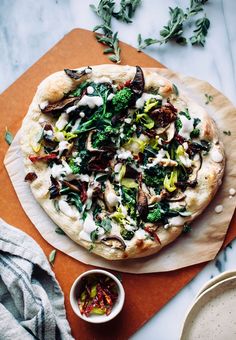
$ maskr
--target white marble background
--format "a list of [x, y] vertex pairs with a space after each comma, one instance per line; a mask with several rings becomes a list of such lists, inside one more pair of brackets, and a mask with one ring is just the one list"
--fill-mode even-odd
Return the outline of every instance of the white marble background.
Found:
[[[61, 38], [72, 29], [77, 27], [91, 29], [99, 23], [99, 19], [89, 8], [90, 3], [97, 4], [99, 0], [0, 0], [0, 93], [4, 90]], [[235, 22], [236, 0], [209, 0], [205, 7], [207, 15], [211, 22], [211, 26], [205, 48], [188, 46], [183, 47], [173, 44], [168, 44], [160, 47], [154, 46], [144, 51], [162, 63], [170, 68], [208, 81], [224, 93], [236, 104], [236, 81], [235, 77], [236, 67], [236, 27]], [[202, 284], [212, 277], [225, 270], [236, 268], [236, 241], [220, 254], [216, 260], [211, 263], [187, 286], [141, 329], [131, 339], [140, 340], [147, 336], [151, 340], [175, 340], [179, 338], [181, 326], [188, 307], [192, 302]], [[137, 44], [137, 34], [141, 33], [144, 38], [150, 37], [158, 37], [159, 30], [168, 21], [168, 6], [188, 5], [189, 0], [143, 0], [142, 5], [138, 10], [132, 24], [123, 24], [114, 21], [114, 30], [118, 30], [120, 39], [134, 46]], [[187, 30], [192, 30], [190, 25]]]

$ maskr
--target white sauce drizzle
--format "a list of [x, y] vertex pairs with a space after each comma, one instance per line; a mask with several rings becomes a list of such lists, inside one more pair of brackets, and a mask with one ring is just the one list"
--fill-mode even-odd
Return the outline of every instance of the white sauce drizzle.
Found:
[[222, 153], [217, 149], [219, 148], [214, 148], [211, 153], [211, 158], [214, 162], [219, 163], [223, 161], [223, 157]]
[[90, 96], [84, 95], [78, 103], [77, 105], [80, 106], [87, 106], [92, 109], [96, 107], [96, 106], [100, 107], [99, 106], [103, 105], [103, 101], [102, 97], [98, 96]]
[[143, 108], [144, 105], [147, 100], [153, 98], [158, 100], [162, 100], [162, 97], [159, 95], [155, 95], [148, 93], [143, 93], [141, 97], [136, 101], [136, 108], [140, 109]]
[[44, 101], [40, 103], [39, 106], [41, 110], [43, 110], [48, 106], [49, 102], [48, 101]]
[[117, 150], [118, 159], [122, 159], [133, 158], [132, 155], [131, 151], [127, 150], [127, 151], [123, 149], [119, 150]]
[[223, 210], [223, 206], [221, 205], [217, 205], [215, 208], [215, 212], [218, 214], [222, 212]]
[[169, 226], [176, 226], [176, 227], [184, 225], [186, 221], [186, 219], [180, 216], [175, 216], [177, 217], [174, 217], [170, 219], [169, 220]]
[[135, 232], [135, 236], [139, 239], [145, 239], [147, 235], [143, 229], [139, 229]]
[[182, 114], [181, 118], [179, 117], [182, 123], [182, 126], [180, 130], [179, 129], [179, 134], [186, 139], [189, 139], [190, 137], [190, 133], [192, 132], [193, 128], [193, 121], [191, 118], [190, 120], [188, 119], [183, 115]]
[[114, 94], [112, 93], [110, 93], [107, 98], [107, 101], [111, 101], [114, 96]]
[[58, 203], [60, 211], [65, 215], [71, 218], [74, 218], [75, 217], [75, 213], [74, 212], [70, 206], [67, 202], [63, 200], [59, 200]]
[[94, 92], [94, 88], [92, 86], [88, 86], [87, 89], [87, 93], [89, 94], [93, 94]]
[[75, 105], [73, 106], [72, 106], [66, 109], [66, 113], [68, 114], [76, 109], [78, 107]]
[[114, 193], [113, 192], [109, 192], [106, 196], [106, 201], [107, 199], [108, 204], [110, 207], [114, 207], [118, 204], [119, 200], [118, 196]]
[[236, 190], [234, 188], [230, 188], [229, 190], [229, 194], [232, 196], [234, 196], [236, 194]]
[[59, 158], [62, 154], [64, 150], [69, 149], [70, 145], [71, 144], [66, 141], [61, 141], [58, 146], [59, 156]]

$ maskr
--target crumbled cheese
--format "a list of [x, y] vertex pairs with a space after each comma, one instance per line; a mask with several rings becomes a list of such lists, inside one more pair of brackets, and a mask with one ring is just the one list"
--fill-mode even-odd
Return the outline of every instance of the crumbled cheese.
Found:
[[127, 118], [123, 120], [125, 121], [124, 122], [128, 124], [131, 124], [132, 119], [131, 118]]
[[89, 74], [93, 71], [92, 70], [91, 68], [87, 68], [83, 71], [87, 74]]
[[51, 130], [44, 130], [44, 135], [51, 136], [53, 135], [53, 131]]
[[128, 149], [127, 151], [123, 149], [119, 150], [117, 150], [118, 159], [125, 159], [132, 158], [132, 154]]
[[93, 94], [94, 92], [94, 88], [92, 86], [88, 86], [87, 89], [87, 93], [89, 94]]

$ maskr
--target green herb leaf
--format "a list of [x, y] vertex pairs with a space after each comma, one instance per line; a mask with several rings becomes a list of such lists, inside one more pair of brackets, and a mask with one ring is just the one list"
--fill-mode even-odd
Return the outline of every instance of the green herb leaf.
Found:
[[113, 16], [118, 20], [128, 23], [132, 23], [132, 21], [131, 19], [134, 15], [136, 10], [141, 3], [141, 0], [121, 0], [120, 3], [120, 10], [117, 12], [113, 12]]
[[7, 128], [6, 126], [5, 137], [5, 141], [6, 141], [8, 145], [12, 145], [11, 144], [13, 140], [13, 136], [11, 132], [7, 129]]
[[67, 235], [65, 233], [61, 228], [57, 227], [55, 230], [56, 233], [62, 235]]
[[197, 28], [194, 31], [195, 34], [190, 38], [190, 41], [192, 45], [200, 45], [204, 47], [205, 43], [205, 37], [207, 36], [209, 27], [210, 27], [210, 23], [209, 19], [205, 17], [202, 18], [197, 20], [196, 23], [195, 22]]
[[90, 237], [93, 243], [94, 242], [97, 240], [98, 240], [98, 230], [96, 229], [94, 230], [90, 233]]
[[227, 131], [223, 131], [224, 134], [228, 136], [231, 136], [231, 131], [229, 130]]
[[142, 40], [142, 37], [140, 33], [138, 36], [138, 45], [137, 49], [139, 52], [147, 47], [152, 45], [155, 44], [159, 43], [159, 40], [153, 38], [149, 38]]
[[206, 99], [205, 104], [207, 105], [211, 102], [213, 101], [213, 96], [211, 95], [205, 94]]
[[52, 250], [48, 257], [49, 261], [49, 263], [53, 266], [55, 261], [56, 253], [57, 252], [54, 248], [54, 250]]
[[176, 96], [179, 96], [179, 92], [178, 87], [174, 84], [172, 84], [173, 91]]
[[189, 120], [191, 120], [191, 116], [190, 116], [188, 108], [185, 108], [185, 111], [181, 111], [180, 110], [179, 115], [183, 115]]
[[192, 229], [190, 225], [189, 224], [185, 224], [183, 228], [183, 233], [187, 233], [191, 232], [191, 228]]
[[163, 38], [160, 40], [160, 44], [165, 43], [166, 43], [170, 40], [178, 38], [182, 36], [183, 30], [183, 24], [186, 19], [186, 16], [184, 12], [181, 8], [177, 7], [173, 8], [169, 8], [170, 19], [167, 24], [160, 32], [160, 36]]
[[175, 122], [175, 126], [178, 133], [179, 132], [183, 125], [180, 118], [177, 118]]
[[94, 248], [94, 245], [93, 244], [89, 246], [91, 247], [88, 248], [89, 253], [90, 251], [91, 253]]

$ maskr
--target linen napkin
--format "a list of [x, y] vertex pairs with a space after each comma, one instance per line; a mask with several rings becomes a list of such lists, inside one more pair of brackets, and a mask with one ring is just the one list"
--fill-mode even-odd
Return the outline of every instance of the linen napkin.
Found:
[[47, 340], [69, 340], [73, 339], [70, 331], [70, 327], [66, 318], [66, 314], [64, 306], [64, 297], [59, 285], [43, 251], [33, 239], [18, 229], [9, 225], [0, 218], [0, 340], [30, 340], [34, 339]]

